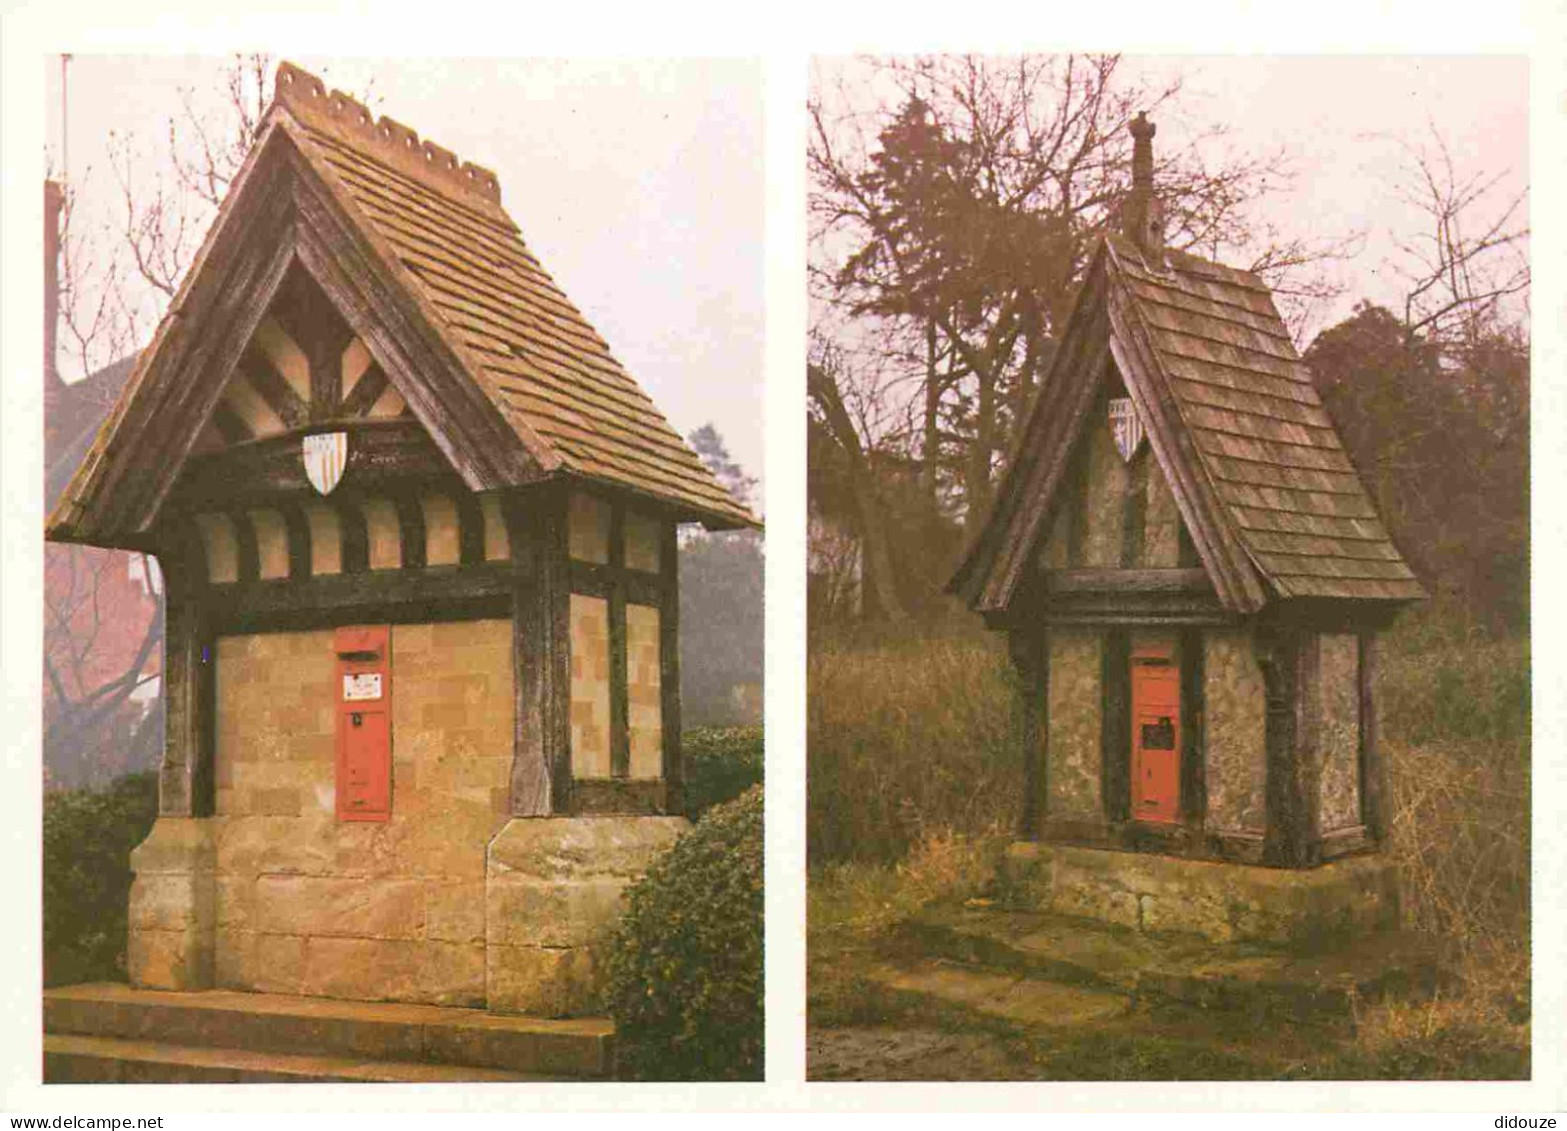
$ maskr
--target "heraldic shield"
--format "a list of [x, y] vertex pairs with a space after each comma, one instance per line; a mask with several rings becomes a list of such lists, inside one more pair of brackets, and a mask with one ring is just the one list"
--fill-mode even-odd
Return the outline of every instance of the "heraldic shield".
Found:
[[1112, 398], [1108, 403], [1109, 418], [1116, 447], [1124, 462], [1129, 462], [1136, 453], [1143, 440], [1144, 432], [1141, 420], [1137, 415], [1131, 397]]
[[329, 495], [338, 484], [346, 466], [348, 451], [347, 434], [343, 432], [309, 434], [303, 438], [303, 459], [308, 479], [318, 492], [324, 495]]

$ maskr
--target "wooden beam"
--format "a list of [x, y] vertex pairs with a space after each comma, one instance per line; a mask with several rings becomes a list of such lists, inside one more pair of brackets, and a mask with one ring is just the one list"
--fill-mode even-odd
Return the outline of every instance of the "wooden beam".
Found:
[[282, 502], [278, 508], [283, 516], [287, 531], [289, 558], [289, 579], [296, 582], [308, 580], [312, 573], [312, 537], [308, 518], [302, 505], [297, 502]]
[[1206, 764], [1205, 760], [1204, 639], [1201, 629], [1187, 628], [1179, 633], [1181, 732], [1180, 809], [1183, 823], [1194, 829], [1202, 829], [1205, 823], [1207, 800]]
[[620, 591], [624, 602], [660, 606], [666, 584], [662, 574], [655, 574], [618, 566], [574, 560], [569, 563], [571, 591], [613, 601], [615, 592]]
[[1130, 635], [1128, 629], [1117, 627], [1104, 631], [1101, 652], [1101, 783], [1103, 816], [1107, 823], [1114, 824], [1128, 820], [1132, 814], [1131, 797], [1131, 738]]
[[1040, 787], [1042, 780], [1041, 719], [1047, 709], [1044, 696], [1048, 694], [1048, 659], [1043, 648], [1043, 634], [1036, 630], [1032, 632], [1010, 631], [1007, 635], [1009, 655], [1013, 666], [1015, 727], [1022, 747], [1023, 785], [1023, 801], [1019, 817], [1019, 837], [1026, 840], [1036, 840], [1040, 825]]
[[666, 784], [666, 804], [670, 813], [684, 813], [684, 774], [683, 769], [680, 673], [680, 614], [678, 530], [675, 521], [664, 521], [660, 537], [660, 575], [664, 587], [657, 604], [660, 610], [660, 676], [662, 747], [662, 776]]
[[241, 508], [228, 510], [227, 516], [234, 532], [237, 581], [241, 583], [254, 582], [259, 578], [259, 552], [256, 534], [249, 512]]
[[1265, 733], [1266, 759], [1266, 822], [1264, 860], [1274, 866], [1297, 867], [1306, 864], [1308, 832], [1303, 811], [1305, 805], [1297, 763], [1299, 717], [1295, 706], [1301, 693], [1301, 642], [1297, 633], [1276, 632], [1258, 636], [1259, 660], [1264, 679], [1266, 702]]
[[192, 526], [160, 562], [165, 588], [165, 630], [162, 681], [165, 715], [165, 747], [159, 773], [159, 815], [169, 817], [204, 817], [213, 814], [215, 797], [214, 748], [215, 721], [214, 636], [205, 598], [205, 564], [198, 535]]
[[1182, 594], [1212, 592], [1212, 585], [1205, 571], [1200, 569], [1077, 569], [1043, 571], [1045, 587], [1049, 594]]
[[340, 489], [327, 499], [337, 514], [340, 545], [340, 570], [346, 574], [355, 574], [368, 571], [368, 528], [361, 500], [353, 493]]
[[619, 500], [610, 502], [610, 519], [608, 564], [614, 578], [608, 597], [608, 634], [610, 709], [610, 753], [612, 778], [627, 778], [630, 770], [629, 702], [626, 609], [624, 524], [625, 510]]
[[309, 418], [309, 406], [276, 369], [265, 352], [253, 343], [246, 350], [237, 368], [235, 378], [242, 377], [252, 386], [260, 397], [288, 428], [297, 428], [307, 423]]
[[387, 493], [397, 512], [400, 544], [400, 564], [402, 569], [423, 569], [426, 563], [427, 553], [426, 528], [417, 485]]
[[501, 499], [510, 538], [513, 579], [513, 650], [516, 699], [514, 753], [510, 785], [511, 814], [516, 817], [543, 817], [569, 813], [572, 802], [570, 728], [571, 674], [566, 493], [552, 487], [509, 493]]
[[[170, 509], [196, 511], [220, 509], [236, 505], [255, 506], [275, 505], [281, 496], [306, 501], [320, 497], [308, 479], [301, 454], [305, 429], [264, 437], [217, 452], [191, 458], [169, 497]], [[343, 488], [362, 492], [389, 491], [412, 480], [452, 494], [467, 490], [417, 421], [383, 421], [341, 422], [348, 435], [348, 461], [344, 471]]]
[[219, 404], [214, 410], [212, 422], [226, 443], [233, 444], [242, 443], [253, 438], [250, 428], [236, 413], [225, 404]]
[[485, 561], [485, 534], [483, 509], [477, 496], [463, 488], [448, 492], [457, 512], [459, 544], [459, 559], [462, 565], [480, 565]]
[[666, 783], [658, 779], [613, 778], [609, 779], [578, 779], [573, 784], [571, 811], [573, 815], [661, 815], [677, 811], [669, 807]]
[[342, 417], [365, 417], [385, 390], [389, 382], [380, 366], [373, 361], [341, 402], [339, 413]]
[[1385, 841], [1389, 830], [1389, 793], [1386, 764], [1378, 744], [1378, 724], [1375, 694], [1375, 673], [1377, 654], [1377, 642], [1374, 632], [1364, 632], [1359, 635], [1358, 687], [1360, 712], [1359, 751], [1362, 806], [1362, 821], [1372, 839], [1379, 844]]
[[[491, 611], [489, 615], [507, 616], [516, 575], [507, 563], [475, 567], [450, 566], [316, 575], [301, 580], [294, 577], [212, 586], [213, 606], [207, 618], [223, 633], [281, 628], [336, 619], [339, 623], [374, 612], [379, 620], [465, 619], [480, 607]], [[395, 615], [396, 611], [417, 609], [429, 612], [431, 616]], [[444, 615], [443, 608], [466, 610], [462, 615]]]

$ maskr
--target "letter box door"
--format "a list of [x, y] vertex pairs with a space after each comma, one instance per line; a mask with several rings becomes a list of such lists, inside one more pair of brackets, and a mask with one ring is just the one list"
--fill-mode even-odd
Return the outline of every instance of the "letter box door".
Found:
[[390, 819], [391, 791], [390, 662], [388, 626], [339, 627], [333, 635], [338, 667], [336, 715], [337, 754], [336, 767], [336, 812], [339, 820], [364, 821], [385, 821]]
[[1177, 823], [1179, 811], [1180, 724], [1180, 682], [1174, 642], [1159, 642], [1138, 648], [1132, 656], [1131, 689], [1132, 757], [1132, 816], [1137, 820]]

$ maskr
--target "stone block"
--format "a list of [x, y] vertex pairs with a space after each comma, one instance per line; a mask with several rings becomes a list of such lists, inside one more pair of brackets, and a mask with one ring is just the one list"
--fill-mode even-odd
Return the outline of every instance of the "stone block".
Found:
[[520, 947], [493, 945], [486, 948], [486, 1005], [492, 1011], [513, 1012], [545, 1017], [561, 1017], [594, 1013], [601, 1007], [595, 959], [587, 948], [568, 948]]
[[214, 986], [219, 989], [250, 990], [254, 988], [254, 951], [255, 936], [252, 931], [220, 925], [215, 933], [214, 958]]
[[211, 932], [192, 929], [177, 931], [149, 929], [130, 929], [127, 941], [127, 964], [130, 982], [139, 988], [187, 991], [206, 989], [211, 986], [213, 974], [213, 937]]
[[304, 993], [306, 981], [305, 939], [298, 936], [257, 933], [251, 937], [248, 977], [250, 988], [262, 993]]
[[425, 882], [425, 937], [433, 940], [464, 943], [484, 942], [486, 934], [486, 885], [483, 880], [452, 882], [433, 880]]
[[424, 893], [421, 881], [408, 879], [262, 875], [256, 883], [254, 921], [258, 931], [311, 936], [346, 936], [376, 939], [416, 939], [424, 934]]
[[537, 881], [512, 874], [490, 878], [487, 897], [488, 938], [493, 943], [526, 946], [565, 947], [586, 945], [607, 932], [620, 915], [622, 894], [629, 881], [622, 878], [590, 878], [559, 882]]
[[352, 938], [315, 938], [306, 941], [301, 993], [350, 1000], [379, 1000], [472, 1005], [483, 1004], [485, 982], [483, 945], [459, 944]]
[[131, 869], [135, 874], [209, 872], [215, 868], [216, 829], [208, 818], [159, 817], [145, 840], [132, 851], [130, 859]]
[[536, 819], [524, 818], [510, 820], [491, 841], [488, 850], [489, 874], [493, 877], [512, 871], [542, 880], [567, 880], [602, 876], [637, 879], [657, 856], [668, 849], [691, 824], [682, 817], [585, 817]]
[[1152, 854], [1026, 842], [1011, 846], [1001, 865], [1002, 887], [1013, 904], [1095, 919], [1147, 932], [1193, 934], [1217, 942], [1243, 941], [1309, 946], [1396, 927], [1398, 908], [1396, 873], [1391, 862], [1379, 856], [1346, 857], [1312, 869], [1283, 869], [1185, 859]]

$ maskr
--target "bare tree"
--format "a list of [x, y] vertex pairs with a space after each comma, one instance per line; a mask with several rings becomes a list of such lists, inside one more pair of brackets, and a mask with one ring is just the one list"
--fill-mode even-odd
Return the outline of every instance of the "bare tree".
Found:
[[[896, 440], [922, 463], [921, 483], [933, 506], [940, 505], [944, 481], [955, 512], [972, 520], [986, 511], [999, 462], [1051, 358], [1098, 234], [1114, 223], [1127, 184], [1130, 146], [1125, 127], [1137, 111], [1172, 106], [1181, 94], [1179, 80], [1151, 88], [1124, 78], [1118, 55], [1010, 57], [943, 56], [866, 61], [866, 82], [878, 94], [838, 85], [813, 93], [808, 148], [812, 252], [810, 274], [817, 309], [834, 308], [850, 331], [844, 344], [889, 361], [878, 397], [899, 396], [910, 408]], [[1291, 298], [1315, 299], [1332, 288], [1309, 269], [1345, 249], [1283, 238], [1255, 221], [1252, 201], [1289, 183], [1283, 153], [1213, 162], [1203, 157], [1216, 130], [1163, 148], [1154, 176], [1166, 208], [1168, 243], [1214, 256], [1227, 249], [1253, 250], [1253, 264]]]
[[1419, 340], [1447, 351], [1475, 344], [1494, 331], [1509, 299], [1527, 294], [1531, 281], [1526, 218], [1527, 189], [1498, 202], [1495, 193], [1510, 172], [1457, 174], [1448, 145], [1433, 124], [1428, 147], [1403, 143], [1407, 158], [1403, 182], [1395, 190], [1400, 199], [1425, 220], [1423, 229], [1410, 238], [1394, 238], [1403, 259], [1394, 266], [1409, 286], [1402, 310], [1407, 345]]
[[[56, 398], [51, 433], [64, 432], [50, 458], [68, 461], [80, 456], [77, 432], [93, 427], [107, 412], [129, 365], [107, 369], [146, 341], [188, 268], [252, 142], [271, 97], [271, 61], [264, 55], [235, 56], [222, 74], [217, 93], [181, 90], [181, 114], [169, 118], [160, 145], [147, 149], [134, 136], [111, 137], [109, 148], [115, 191], [100, 193], [101, 180], [90, 167], [64, 188], [60, 224], [59, 294], [60, 346], [75, 376], [94, 379]], [[53, 543], [46, 548], [44, 673], [46, 765], [71, 768], [71, 785], [134, 768], [157, 756], [162, 715], [139, 707], [137, 694], [157, 679], [164, 620], [156, 565], [143, 555]], [[64, 480], [73, 468], [52, 466], [50, 480]], [[95, 222], [86, 221], [92, 203], [98, 204]]]

